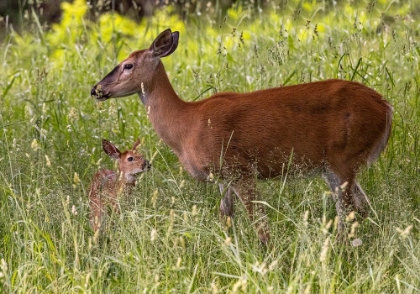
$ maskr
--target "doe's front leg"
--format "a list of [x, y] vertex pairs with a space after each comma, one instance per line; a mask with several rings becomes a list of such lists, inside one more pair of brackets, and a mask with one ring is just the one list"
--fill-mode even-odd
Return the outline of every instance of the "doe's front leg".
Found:
[[242, 179], [234, 183], [231, 187], [235, 193], [245, 206], [247, 212], [250, 219], [253, 223], [259, 238], [259, 239], [263, 245], [268, 246], [269, 241], [270, 237], [270, 232], [268, 224], [267, 217], [265, 210], [265, 206], [259, 201], [259, 195], [256, 188], [256, 181], [252, 178], [247, 179]]
[[232, 217], [234, 213], [234, 198], [235, 196], [232, 187], [228, 186], [227, 188], [225, 184], [219, 184], [219, 189], [222, 196], [221, 202], [220, 205], [220, 212], [221, 216], [225, 216]]

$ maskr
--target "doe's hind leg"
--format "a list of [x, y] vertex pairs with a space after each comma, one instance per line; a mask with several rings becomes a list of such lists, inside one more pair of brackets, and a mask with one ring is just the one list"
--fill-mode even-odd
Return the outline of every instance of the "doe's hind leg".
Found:
[[338, 217], [338, 235], [343, 238], [346, 231], [346, 217], [351, 211], [355, 210], [355, 206], [352, 194], [354, 189], [355, 183], [353, 179], [342, 180], [338, 175], [330, 170], [323, 173], [323, 177], [328, 183], [333, 194], [333, 197], [336, 202], [336, 209]]
[[[358, 182], [354, 181], [350, 191], [352, 203], [351, 204], [351, 208], [355, 211], [360, 215], [365, 218], [367, 217], [369, 213], [370, 203], [365, 193]], [[336, 202], [340, 187], [344, 183], [342, 183], [337, 175], [331, 171], [327, 171], [323, 173], [323, 178], [325, 179], [334, 195], [333, 197]]]
[[366, 218], [367, 217], [369, 213], [370, 203], [365, 193], [357, 181], [356, 180], [352, 188], [353, 204], [356, 211], [359, 214], [364, 218]]

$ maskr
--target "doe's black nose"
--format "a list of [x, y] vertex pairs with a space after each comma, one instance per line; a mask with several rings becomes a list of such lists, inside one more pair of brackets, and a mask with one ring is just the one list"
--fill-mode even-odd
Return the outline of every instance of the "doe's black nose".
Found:
[[94, 86], [91, 91], [91, 96], [97, 96], [96, 86]]

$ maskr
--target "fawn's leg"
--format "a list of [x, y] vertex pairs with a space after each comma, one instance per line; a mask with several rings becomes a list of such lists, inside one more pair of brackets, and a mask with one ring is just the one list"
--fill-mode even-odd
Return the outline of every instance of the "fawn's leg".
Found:
[[118, 200], [118, 196], [119, 195], [110, 197], [109, 201], [111, 208], [113, 212], [113, 213], [118, 214], [120, 214], [121, 209], [120, 207], [119, 198]]
[[90, 223], [95, 233], [99, 232], [101, 226], [102, 218], [104, 211], [102, 200], [100, 195], [90, 195], [90, 199], [89, 203], [90, 207]]

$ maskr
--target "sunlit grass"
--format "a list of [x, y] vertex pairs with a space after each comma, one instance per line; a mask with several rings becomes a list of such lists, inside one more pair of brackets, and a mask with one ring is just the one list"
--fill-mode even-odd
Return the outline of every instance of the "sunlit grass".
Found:
[[[92, 293], [186, 292], [207, 293], [328, 293], [414, 293], [420, 291], [419, 190], [420, 181], [419, 144], [420, 107], [418, 21], [408, 15], [412, 3], [387, 5], [379, 1], [373, 9], [364, 2], [357, 6], [325, 7], [318, 3], [306, 4], [299, 8], [297, 4], [269, 5], [260, 12], [244, 8], [233, 9], [225, 20], [216, 21], [206, 16], [202, 22], [192, 17], [185, 22], [170, 18], [181, 31], [179, 48], [173, 55], [164, 59], [166, 69], [176, 91], [184, 100], [202, 99], [218, 91], [246, 91], [332, 78], [359, 81], [377, 90], [394, 106], [394, 126], [388, 148], [371, 168], [363, 171], [359, 179], [373, 206], [369, 218], [360, 221], [354, 235], [364, 243], [358, 247], [342, 246], [335, 242], [335, 207], [324, 182], [316, 177], [281, 178], [277, 181], [260, 182], [259, 188], [267, 204], [273, 240], [271, 249], [262, 249], [243, 208], [237, 201], [235, 218], [228, 224], [219, 219], [218, 210], [220, 197], [217, 186], [195, 182], [182, 168], [173, 153], [159, 140], [147, 119], [146, 113], [137, 96], [97, 103], [90, 96], [91, 87], [131, 50], [146, 48], [163, 27], [153, 24], [140, 23], [131, 37], [86, 21], [81, 21], [81, 33], [73, 38], [61, 38], [53, 32], [35, 31], [23, 36], [10, 35], [1, 46], [0, 99], [0, 150], [0, 286], [3, 292]], [[153, 169], [141, 176], [131, 199], [124, 203], [121, 216], [111, 215], [111, 221], [103, 236], [96, 243], [89, 225], [87, 191], [91, 177], [99, 167], [113, 165], [101, 151], [100, 138], [112, 140], [124, 150], [137, 136], [143, 140], [140, 148], [147, 158], [152, 159]], [[386, 24], [381, 22], [382, 12], [394, 19]], [[98, 32], [109, 32], [110, 36], [97, 37]]]

